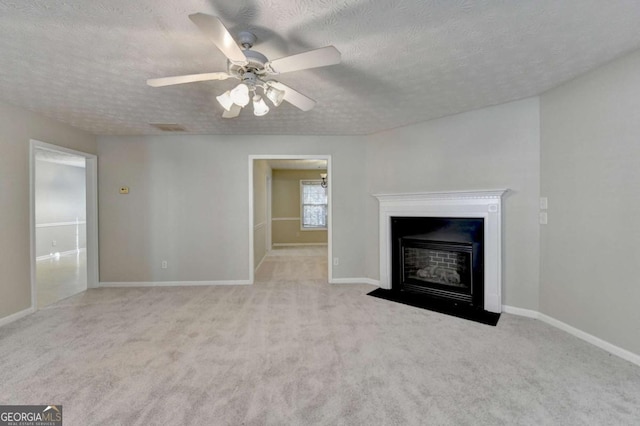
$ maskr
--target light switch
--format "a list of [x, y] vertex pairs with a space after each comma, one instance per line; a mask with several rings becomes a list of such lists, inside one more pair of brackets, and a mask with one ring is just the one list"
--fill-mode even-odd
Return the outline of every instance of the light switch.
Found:
[[129, 194], [129, 187], [123, 186], [119, 188], [119, 193], [122, 194]]
[[540, 199], [539, 206], [541, 210], [545, 210], [548, 209], [548, 198], [546, 197], [540, 197]]
[[539, 215], [539, 223], [543, 225], [545, 225], [548, 223], [548, 219], [547, 212], [540, 212]]

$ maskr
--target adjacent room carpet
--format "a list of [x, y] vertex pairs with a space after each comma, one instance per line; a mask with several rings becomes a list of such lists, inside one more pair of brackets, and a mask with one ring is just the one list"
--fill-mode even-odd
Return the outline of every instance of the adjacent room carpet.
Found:
[[315, 424], [338, 425], [551, 425], [628, 425], [640, 423], [640, 368], [539, 321], [503, 314], [496, 328], [368, 296], [370, 285], [328, 285], [326, 278], [326, 249], [272, 251], [261, 266], [254, 286], [126, 288], [93, 289], [66, 299], [21, 320], [0, 328], [0, 404], [63, 404], [65, 425], [204, 425]]

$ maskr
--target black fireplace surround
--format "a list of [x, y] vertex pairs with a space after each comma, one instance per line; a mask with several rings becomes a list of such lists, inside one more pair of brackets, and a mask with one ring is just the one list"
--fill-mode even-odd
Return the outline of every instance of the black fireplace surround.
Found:
[[392, 291], [412, 293], [449, 302], [456, 306], [460, 305], [482, 310], [484, 306], [484, 261], [483, 257], [484, 233], [484, 220], [480, 218], [401, 217], [391, 217], [392, 256]]
[[391, 217], [391, 290], [379, 288], [367, 294], [374, 297], [434, 311], [490, 325], [496, 326], [501, 314], [484, 310], [484, 218], [436, 217]]

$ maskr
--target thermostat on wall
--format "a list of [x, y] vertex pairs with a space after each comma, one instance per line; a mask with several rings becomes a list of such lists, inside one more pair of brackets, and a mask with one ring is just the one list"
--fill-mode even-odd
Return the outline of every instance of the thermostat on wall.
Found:
[[129, 187], [125, 186], [123, 186], [119, 188], [119, 193], [122, 194], [129, 194]]

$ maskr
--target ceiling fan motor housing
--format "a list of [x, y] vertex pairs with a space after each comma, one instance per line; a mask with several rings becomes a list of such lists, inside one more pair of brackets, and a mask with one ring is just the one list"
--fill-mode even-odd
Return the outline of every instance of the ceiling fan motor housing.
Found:
[[238, 40], [240, 45], [245, 49], [251, 49], [251, 48], [255, 43], [257, 39], [257, 37], [252, 33], [247, 31], [243, 31], [238, 34]]
[[265, 65], [269, 60], [262, 54], [258, 52], [253, 50], [248, 49], [243, 51], [244, 54], [249, 64], [243, 66], [231, 63], [229, 60], [228, 65], [228, 71], [230, 74], [242, 77], [246, 72], [251, 72], [260, 75], [265, 73]]
[[250, 87], [255, 87], [257, 78], [255, 74], [254, 73], [249, 71], [244, 73], [241, 78], [243, 83]]

